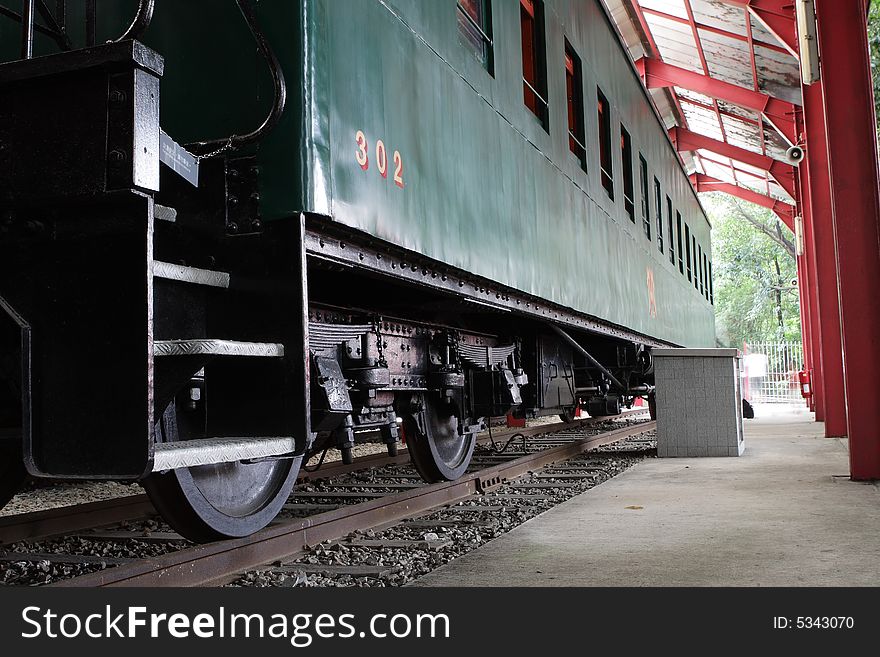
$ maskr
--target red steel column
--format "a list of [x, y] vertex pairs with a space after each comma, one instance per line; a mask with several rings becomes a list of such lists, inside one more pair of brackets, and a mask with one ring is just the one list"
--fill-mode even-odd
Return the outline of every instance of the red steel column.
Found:
[[816, 301], [816, 282], [812, 222], [811, 202], [808, 167], [802, 164], [799, 170], [799, 176], [801, 184], [801, 195], [800, 214], [802, 218], [803, 236], [803, 255], [798, 258], [798, 284], [802, 310], [802, 335], [804, 339], [804, 369], [812, 373], [812, 394], [808, 403], [811, 410], [816, 412], [816, 422], [823, 422], [825, 415], [824, 390], [821, 362], [821, 349], [818, 330], [818, 305]]
[[[880, 325], [880, 304], [877, 299], [877, 283], [880, 278], [880, 186], [873, 93], [867, 42], [866, 8], [864, 2], [841, 2], [837, 0], [817, 0], [818, 30], [822, 69], [826, 133], [832, 196], [834, 234], [837, 258], [843, 362], [851, 477], [856, 480], [880, 479], [880, 406], [876, 398], [876, 381], [880, 366], [880, 348], [876, 333]], [[816, 227], [823, 222], [817, 217]]]
[[[819, 307], [817, 297], [817, 286], [813, 236], [812, 201], [809, 169], [804, 161], [798, 169], [798, 179], [800, 183], [800, 206], [799, 211], [802, 218], [804, 278], [799, 278], [799, 290], [803, 298], [807, 316], [802, 328], [809, 344], [810, 358], [805, 358], [805, 369], [810, 372], [812, 383], [812, 394], [809, 399], [810, 410], [816, 413], [815, 418], [817, 422], [825, 422], [825, 399], [819, 324]], [[802, 108], [795, 114], [798, 139], [800, 143], [805, 143], [805, 128]]]
[[[796, 255], [797, 277], [803, 356], [801, 368], [808, 371], [812, 369], [813, 355], [813, 346], [811, 334], [811, 313], [808, 282], [810, 274], [805, 252], [800, 255]], [[805, 224], [808, 205], [808, 178], [805, 168], [796, 170], [796, 178], [799, 195], [796, 205], [793, 236], [797, 249], [797, 215], [805, 218], [801, 225]], [[815, 394], [807, 400], [807, 405], [814, 411]]]
[[[818, 301], [814, 234], [811, 198], [809, 186], [809, 175], [804, 175], [805, 191], [803, 209], [804, 254], [802, 259], [805, 265], [806, 275], [802, 282], [799, 279], [801, 294], [805, 297], [808, 310], [807, 323], [811, 355], [811, 359], [807, 367], [812, 372], [812, 389], [813, 393], [811, 409], [816, 412], [816, 422], [824, 422], [826, 415], [825, 389], [820, 326], [820, 307]], [[807, 172], [807, 167], [804, 163], [802, 171]]]
[[814, 359], [814, 367], [819, 364], [823, 389], [825, 432], [826, 436], [842, 436], [847, 434], [846, 404], [844, 386], [837, 262], [834, 242], [833, 215], [825, 120], [823, 85], [818, 82], [802, 88], [803, 94], [807, 157], [803, 165], [808, 169], [812, 220], [809, 238], [806, 242], [812, 250], [810, 254], [814, 267], [814, 279], [811, 283], [816, 300], [814, 308], [816, 335], [820, 345], [820, 355]]

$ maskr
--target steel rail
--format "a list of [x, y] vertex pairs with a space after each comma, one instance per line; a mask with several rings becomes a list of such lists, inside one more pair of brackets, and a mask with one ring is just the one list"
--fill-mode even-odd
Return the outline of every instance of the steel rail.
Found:
[[470, 497], [479, 491], [482, 483], [515, 478], [555, 462], [571, 458], [592, 448], [656, 429], [656, 422], [650, 421], [573, 441], [469, 474], [456, 481], [433, 484], [305, 518], [281, 521], [249, 537], [202, 545], [88, 574], [49, 585], [63, 587], [143, 586], [208, 586], [224, 583], [239, 573], [281, 560], [288, 560], [302, 553], [305, 548], [326, 541], [339, 539], [354, 531], [384, 526]]
[[[77, 532], [126, 521], [133, 521], [152, 517], [157, 514], [146, 494], [129, 496], [0, 517], [0, 546], [24, 540], [33, 540]], [[385, 454], [374, 454], [357, 457], [352, 464], [346, 465], [339, 461], [331, 462], [312, 472], [301, 469], [297, 483], [304, 483], [385, 465], [404, 464], [410, 461], [407, 448], [402, 447], [397, 456], [392, 457]], [[493, 433], [492, 438], [499, 442], [515, 435], [529, 436], [595, 425], [603, 421], [612, 420], [644, 413], [646, 409], [632, 409], [615, 416], [583, 419], [568, 423], [560, 422], [536, 427], [503, 429]], [[477, 439], [481, 444], [488, 443], [491, 437], [482, 435]]]
[[74, 532], [125, 521], [153, 516], [157, 513], [145, 493], [125, 497], [60, 507], [28, 513], [0, 517], [0, 545]]

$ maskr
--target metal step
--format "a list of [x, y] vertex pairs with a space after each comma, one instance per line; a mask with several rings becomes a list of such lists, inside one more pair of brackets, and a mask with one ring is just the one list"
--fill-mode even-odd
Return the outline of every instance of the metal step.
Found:
[[284, 345], [275, 343], [254, 343], [215, 339], [194, 339], [190, 340], [163, 340], [154, 342], [154, 357], [184, 356], [215, 356], [280, 358], [284, 356]]
[[177, 214], [177, 210], [173, 208], [157, 204], [154, 204], [154, 210], [153, 214], [155, 219], [172, 223], [176, 223]]
[[248, 438], [214, 438], [155, 444], [153, 472], [172, 470], [180, 468], [256, 459], [293, 454], [297, 448], [295, 438], [281, 437], [273, 437], [263, 438], [252, 437]]
[[153, 261], [153, 276], [157, 278], [213, 287], [222, 288], [229, 288], [230, 282], [230, 273], [203, 269], [159, 261]]

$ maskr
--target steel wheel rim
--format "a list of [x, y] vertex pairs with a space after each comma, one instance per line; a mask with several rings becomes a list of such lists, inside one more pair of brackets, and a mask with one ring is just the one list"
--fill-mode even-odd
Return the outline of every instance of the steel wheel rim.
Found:
[[432, 482], [457, 479], [463, 475], [470, 463], [476, 441], [474, 433], [468, 433], [463, 436], [459, 434], [459, 426], [462, 421], [460, 407], [455, 400], [434, 398], [427, 396], [415, 395], [411, 404], [414, 410], [404, 420], [404, 431], [414, 465], [425, 480]]
[[[184, 468], [149, 476], [143, 483], [152, 501], [163, 517], [178, 533], [196, 542], [246, 536], [264, 528], [278, 513], [287, 501], [299, 472], [302, 456], [292, 458], [251, 463], [239, 462]], [[168, 431], [169, 411], [165, 412], [156, 436], [176, 435], [176, 431]]]

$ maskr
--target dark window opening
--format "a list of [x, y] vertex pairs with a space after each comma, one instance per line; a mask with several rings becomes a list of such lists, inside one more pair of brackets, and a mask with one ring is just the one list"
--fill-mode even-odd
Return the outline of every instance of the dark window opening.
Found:
[[691, 238], [689, 226], [685, 223], [685, 243], [687, 260], [686, 264], [687, 270], [687, 277], [688, 281], [693, 281], [692, 263], [691, 250]]
[[692, 238], [692, 249], [691, 253], [694, 260], [693, 267], [693, 272], [694, 276], [693, 281], [695, 289], [699, 290], [698, 277], [697, 247], [695, 234]]
[[548, 130], [548, 117], [546, 58], [546, 48], [544, 34], [544, 10], [542, 0], [521, 0], [521, 25], [524, 101], [529, 110], [538, 118], [545, 130]]
[[683, 252], [682, 237], [682, 219], [680, 212], [676, 212], [677, 228], [677, 243], [678, 265], [681, 274], [683, 275], [685, 271], [684, 268]]
[[458, 0], [457, 9], [457, 17], [460, 43], [471, 50], [475, 56], [491, 75], [494, 75], [494, 64], [491, 14], [491, 0]]
[[706, 253], [704, 252], [703, 256], [703, 260], [704, 266], [703, 265], [704, 279], [704, 295], [707, 300], [709, 300], [709, 296], [708, 263], [708, 258]]
[[712, 264], [711, 260], [708, 260], [708, 274], [709, 296], [710, 304], [714, 305], [714, 288], [712, 272]]
[[668, 195], [666, 198], [669, 247], [668, 251], [669, 255], [669, 262], [675, 266], [674, 230], [673, 223], [673, 210], [672, 201]]
[[654, 178], [655, 204], [655, 209], [656, 213], [655, 217], [657, 229], [657, 241], [659, 252], [664, 253], [664, 237], [663, 214], [663, 199], [660, 182], [657, 178]]
[[597, 89], [598, 108], [599, 147], [600, 157], [601, 183], [609, 197], [613, 202], [614, 196], [612, 153], [612, 147], [610, 107], [607, 99], [602, 92], [601, 89]]
[[649, 189], [648, 166], [644, 158], [640, 153], [639, 158], [639, 167], [641, 200], [641, 214], [645, 233], [648, 240], [652, 240], [651, 231], [651, 223], [649, 210], [650, 206]]
[[620, 139], [622, 158], [623, 187], [625, 211], [633, 223], [635, 222], [634, 185], [631, 136], [621, 124], [621, 141]]
[[566, 39], [565, 46], [566, 90], [567, 97], [568, 115], [569, 149], [579, 161], [582, 168], [586, 171], [587, 165], [585, 139], [585, 128], [583, 96], [582, 62]]
[[703, 254], [701, 246], [699, 246], [698, 260], [699, 280], [699, 290], [701, 294], [705, 294], [704, 287], [704, 267]]

